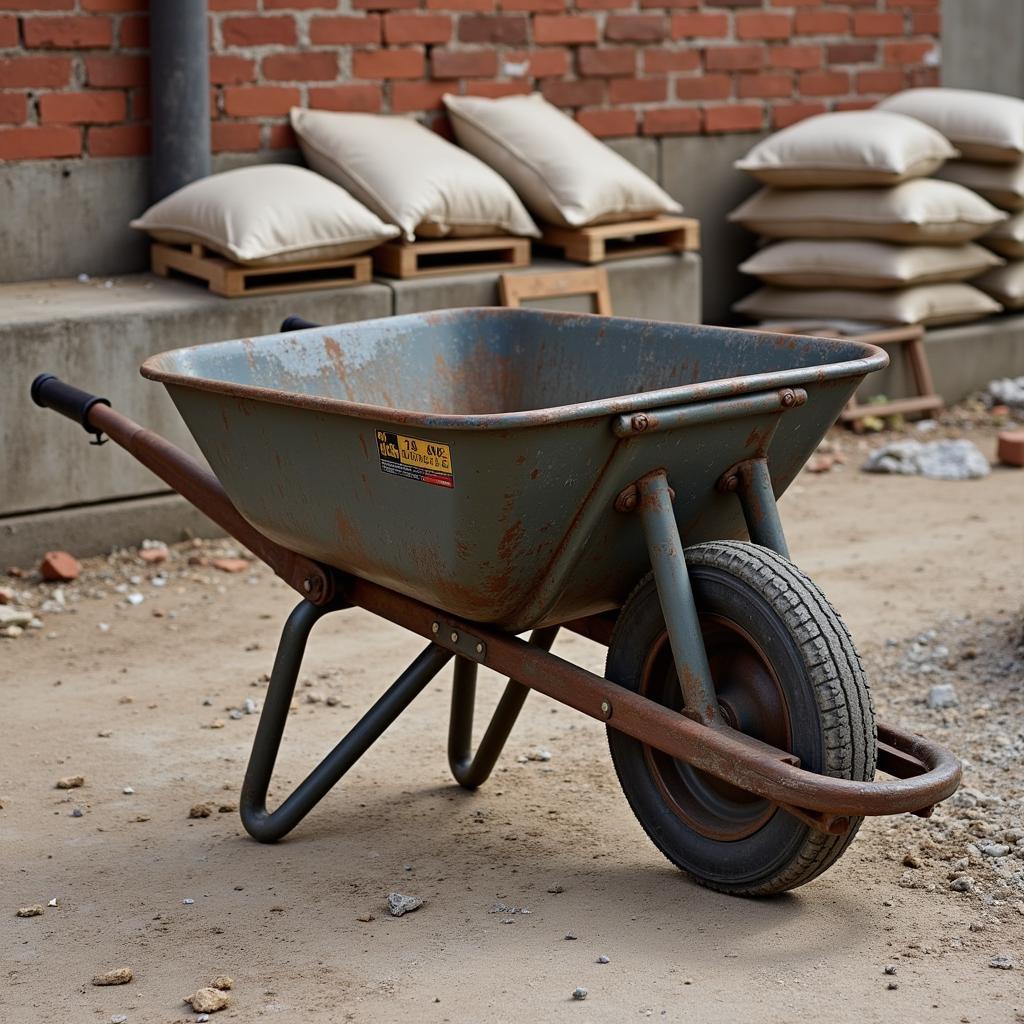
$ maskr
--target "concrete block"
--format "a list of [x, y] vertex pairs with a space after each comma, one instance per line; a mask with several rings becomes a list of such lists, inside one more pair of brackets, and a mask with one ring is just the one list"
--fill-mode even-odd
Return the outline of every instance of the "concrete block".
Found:
[[655, 181], [660, 181], [660, 148], [658, 139], [643, 137], [624, 138], [604, 140], [607, 145], [641, 170]]
[[148, 355], [171, 348], [276, 331], [285, 315], [296, 313], [316, 322], [343, 322], [390, 315], [390, 290], [376, 284], [296, 294], [226, 300], [190, 283], [141, 275], [115, 279], [113, 287], [69, 281], [0, 285], [0, 306], [5, 312], [0, 328], [0, 418], [4, 439], [0, 452], [0, 515], [158, 492], [165, 487], [131, 457], [113, 446], [100, 452], [88, 447], [85, 433], [56, 414], [38, 409], [29, 398], [29, 385], [36, 373], [50, 372], [85, 389], [110, 398], [121, 411], [194, 453], [194, 445], [162, 387], [141, 379], [137, 369]]
[[684, 205], [686, 214], [701, 220], [702, 256], [704, 272], [702, 304], [704, 322], [712, 324], [730, 324], [738, 322], [730, 308], [732, 303], [755, 288], [756, 282], [737, 271], [738, 266], [755, 248], [757, 238], [743, 228], [727, 223], [727, 214], [759, 187], [750, 176], [733, 168], [732, 163], [763, 138], [762, 133], [706, 137], [696, 136], [667, 137], [661, 140], [662, 184], [670, 194]]

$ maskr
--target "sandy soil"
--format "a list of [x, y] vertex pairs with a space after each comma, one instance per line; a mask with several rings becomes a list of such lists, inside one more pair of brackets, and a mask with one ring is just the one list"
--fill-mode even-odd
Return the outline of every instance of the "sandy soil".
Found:
[[[258, 699], [292, 596], [260, 568], [235, 576], [188, 564], [188, 547], [156, 569], [133, 558], [91, 561], [82, 580], [64, 589], [69, 611], [42, 613], [43, 627], [1, 644], [4, 740], [0, 760], [0, 1020], [63, 1024], [195, 1020], [181, 998], [223, 972], [236, 979], [230, 1007], [212, 1019], [378, 1022], [681, 1021], [1021, 1022], [1024, 1016], [1024, 846], [1021, 755], [1024, 694], [1020, 655], [1024, 530], [1022, 473], [1003, 469], [976, 483], [945, 483], [859, 474], [855, 452], [845, 467], [817, 477], [804, 472], [782, 503], [794, 557], [821, 584], [850, 624], [872, 672], [878, 712], [945, 738], [965, 757], [967, 789], [929, 821], [906, 817], [868, 822], [839, 866], [800, 891], [769, 901], [738, 900], [701, 889], [665, 863], [634, 821], [618, 789], [600, 725], [533, 694], [491, 782], [473, 794], [455, 788], [444, 766], [448, 678], [433, 684], [294, 834], [274, 848], [245, 837], [234, 808], [257, 716], [232, 719], [227, 709]], [[325, 619], [314, 635], [280, 763], [280, 796], [422, 647], [420, 641], [358, 610]], [[566, 635], [555, 650], [600, 671], [604, 651], [584, 639]], [[922, 701], [934, 681], [954, 682], [961, 707], [933, 712]], [[399, 920], [387, 916], [385, 898], [393, 890], [423, 896], [426, 905]], [[133, 968], [131, 985], [94, 988], [92, 975], [121, 966]], [[81, 789], [55, 790], [57, 778], [83, 774]], [[214, 808], [209, 818], [189, 819], [189, 807], [204, 800]], [[47, 908], [38, 918], [16, 918], [16, 908], [37, 903]], [[53, 600], [53, 585], [8, 581]], [[973, 892], [951, 892], [949, 879], [970, 876]], [[985, 844], [1007, 841], [1009, 856], [987, 856]], [[1017, 962], [1011, 971], [987, 966], [997, 954]], [[551, 760], [516, 760], [540, 747]], [[145, 599], [131, 606], [115, 583]], [[585, 1002], [569, 998], [576, 985], [589, 989]], [[482, 704], [498, 692], [494, 684], [481, 686]]]

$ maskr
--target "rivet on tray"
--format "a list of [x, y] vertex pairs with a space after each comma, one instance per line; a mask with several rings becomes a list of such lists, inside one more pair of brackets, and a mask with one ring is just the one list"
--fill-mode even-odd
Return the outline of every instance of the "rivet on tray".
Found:
[[451, 643], [457, 643], [459, 639], [459, 634], [454, 631], [451, 634]]
[[609, 701], [602, 701], [601, 706], [601, 711], [603, 715], [606, 719], [610, 718], [612, 714], [612, 707]]
[[438, 622], [434, 621], [431, 626], [431, 629], [434, 634], [438, 634], [440, 627]]
[[484, 649], [483, 644], [481, 643], [477, 643], [475, 649], [477, 654], [482, 654]]

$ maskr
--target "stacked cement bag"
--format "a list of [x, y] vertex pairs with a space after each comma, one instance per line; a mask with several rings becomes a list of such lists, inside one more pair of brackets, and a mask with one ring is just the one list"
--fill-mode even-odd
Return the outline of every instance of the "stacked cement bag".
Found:
[[913, 323], [937, 324], [969, 321], [999, 310], [1000, 305], [966, 281], [1003, 264], [1001, 258], [973, 243], [1007, 216], [982, 197], [957, 183], [928, 178], [959, 153], [937, 130], [899, 112], [871, 110], [828, 113], [809, 118], [766, 139], [735, 165], [766, 185], [729, 216], [766, 239], [768, 243], [740, 267], [765, 284], [733, 308], [761, 321], [811, 322], [839, 327]]
[[938, 88], [920, 88], [897, 94], [882, 102], [879, 108], [914, 117], [939, 131], [959, 150], [961, 159], [949, 161], [937, 174], [941, 178], [970, 188], [996, 206], [1010, 213], [1010, 217], [999, 224], [980, 240], [1009, 261], [1004, 266], [992, 269], [976, 280], [975, 284], [1010, 309], [1024, 308], [1024, 99], [975, 91]]

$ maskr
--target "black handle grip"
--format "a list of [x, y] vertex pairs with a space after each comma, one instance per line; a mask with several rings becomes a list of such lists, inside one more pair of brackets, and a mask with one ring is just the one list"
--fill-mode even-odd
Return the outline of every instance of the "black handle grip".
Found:
[[314, 323], [297, 316], [292, 315], [285, 318], [281, 325], [280, 330], [282, 333], [320, 327], [322, 325]]
[[31, 387], [31, 397], [35, 404], [45, 408], [49, 408], [78, 423], [88, 432], [100, 436], [101, 432], [89, 424], [88, 418], [90, 410], [97, 404], [111, 405], [109, 400], [91, 394], [64, 382], [52, 374], [40, 374], [33, 381]]

